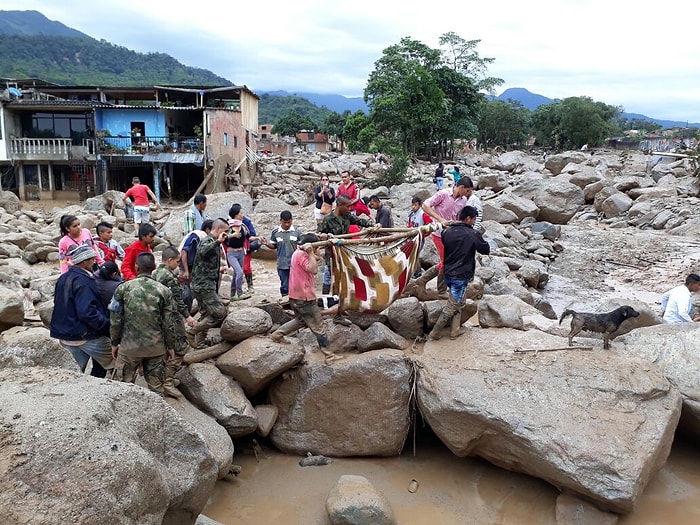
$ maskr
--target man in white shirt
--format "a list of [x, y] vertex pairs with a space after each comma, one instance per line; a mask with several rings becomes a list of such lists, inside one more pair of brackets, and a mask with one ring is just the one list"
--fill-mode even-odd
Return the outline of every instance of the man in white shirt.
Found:
[[676, 287], [663, 294], [661, 304], [663, 319], [664, 323], [680, 323], [698, 321], [700, 317], [691, 318], [691, 314], [693, 309], [691, 294], [700, 291], [700, 275], [692, 273], [687, 276], [684, 284]]

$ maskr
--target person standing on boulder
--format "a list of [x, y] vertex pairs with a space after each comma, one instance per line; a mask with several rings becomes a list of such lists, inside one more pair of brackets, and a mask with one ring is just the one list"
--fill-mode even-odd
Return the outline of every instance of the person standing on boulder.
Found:
[[461, 318], [461, 309], [469, 282], [473, 279], [475, 271], [475, 257], [477, 252], [486, 255], [490, 254], [490, 246], [483, 238], [480, 233], [473, 229], [478, 213], [474, 207], [466, 206], [460, 211], [459, 222], [451, 225], [443, 232], [442, 239], [444, 246], [444, 265], [443, 270], [445, 283], [449, 289], [448, 302], [430, 333], [430, 338], [434, 340], [440, 339], [440, 330], [451, 323], [450, 339], [455, 339], [460, 334]]
[[194, 349], [206, 348], [206, 333], [208, 329], [220, 326], [227, 314], [227, 310], [218, 294], [221, 271], [221, 265], [222, 245], [228, 237], [227, 232], [229, 226], [226, 220], [220, 218], [213, 221], [211, 231], [199, 242], [194, 261], [190, 286], [199, 307], [201, 315], [199, 322], [190, 329], [190, 334], [194, 335]]
[[284, 297], [289, 294], [289, 279], [291, 263], [291, 258], [297, 246], [298, 241], [301, 236], [301, 230], [293, 225], [293, 219], [292, 214], [289, 210], [285, 210], [280, 213], [280, 225], [272, 230], [270, 237], [266, 245], [268, 248], [276, 250], [277, 254], [277, 271], [280, 281], [280, 295]]
[[50, 324], [50, 336], [59, 340], [61, 346], [70, 352], [83, 373], [90, 358], [101, 366], [92, 368], [91, 375], [104, 378], [104, 370], [114, 367], [109, 345], [110, 321], [99, 292], [92, 269], [97, 257], [96, 251], [89, 245], [78, 245], [69, 254], [73, 264], [61, 275], [56, 283], [54, 298], [54, 307]]
[[204, 212], [207, 205], [207, 199], [206, 195], [200, 193], [194, 196], [193, 203], [184, 215], [183, 235], [186, 237], [193, 231], [202, 229], [202, 223], [206, 220], [206, 216]]
[[308, 233], [300, 237], [298, 246], [291, 258], [289, 285], [289, 297], [290, 303], [296, 315], [294, 319], [282, 325], [270, 336], [272, 340], [278, 343], [289, 343], [285, 336], [305, 326], [309, 328], [315, 335], [321, 351], [324, 355], [327, 364], [342, 358], [329, 349], [329, 341], [324, 328], [320, 309], [318, 305], [315, 290], [315, 275], [318, 269], [318, 263], [322, 258], [318, 247], [314, 247], [310, 244], [320, 240], [316, 234]]
[[156, 266], [153, 253], [142, 253], [137, 256], [135, 264], [138, 273], [138, 277], [117, 287], [110, 305], [110, 332], [112, 356], [118, 360], [117, 369], [121, 371], [121, 381], [134, 383], [139, 365], [149, 389], [163, 397], [166, 374], [166, 359], [172, 359], [175, 340], [173, 297], [169, 288], [156, 281], [151, 275]]
[[176, 273], [180, 260], [180, 253], [176, 248], [169, 246], [162, 251], [162, 262], [153, 273], [153, 278], [170, 289], [173, 300], [173, 327], [175, 331], [174, 357], [166, 362], [166, 378], [164, 388], [165, 394], [178, 398], [182, 395], [176, 387], [179, 382], [175, 379], [175, 375], [182, 365], [183, 359], [189, 348], [185, 330], [185, 323], [192, 328], [196, 323], [195, 319], [190, 315], [189, 310], [182, 297], [182, 290]]
[[137, 225], [150, 222], [150, 206], [149, 197], [151, 197], [156, 204], [157, 208], [161, 210], [161, 206], [156, 196], [148, 186], [140, 183], [139, 177], [133, 177], [132, 182], [132, 187], [127, 190], [122, 199], [125, 205], [131, 205], [130, 199], [133, 199], [134, 217], [134, 223]]

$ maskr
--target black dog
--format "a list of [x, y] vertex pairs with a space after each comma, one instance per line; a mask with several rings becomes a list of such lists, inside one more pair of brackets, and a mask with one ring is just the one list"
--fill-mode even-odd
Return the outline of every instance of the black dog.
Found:
[[579, 313], [568, 309], [563, 312], [559, 320], [559, 325], [564, 318], [570, 315], [572, 316], [571, 326], [571, 330], [568, 336], [568, 344], [572, 347], [572, 338], [584, 329], [593, 332], [603, 333], [604, 343], [604, 349], [609, 349], [609, 339], [611, 334], [618, 330], [622, 323], [629, 318], [637, 317], [641, 314], [629, 306], [622, 306], [610, 312], [598, 314], [592, 313]]

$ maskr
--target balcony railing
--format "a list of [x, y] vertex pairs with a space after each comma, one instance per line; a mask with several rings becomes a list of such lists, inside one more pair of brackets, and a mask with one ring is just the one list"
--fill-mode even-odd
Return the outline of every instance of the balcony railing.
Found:
[[10, 157], [20, 160], [48, 159], [63, 160], [69, 160], [71, 156], [72, 139], [68, 138], [14, 138], [10, 140]]
[[196, 137], [184, 137], [134, 136], [129, 137], [105, 137], [98, 139], [98, 148], [100, 153], [104, 155], [118, 155], [122, 154], [141, 155], [149, 153], [203, 153], [204, 147], [202, 138]]

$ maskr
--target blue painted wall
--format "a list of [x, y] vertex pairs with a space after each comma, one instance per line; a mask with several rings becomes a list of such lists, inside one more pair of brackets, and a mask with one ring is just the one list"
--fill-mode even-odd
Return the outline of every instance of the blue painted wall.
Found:
[[101, 109], [96, 112], [95, 123], [97, 130], [108, 129], [113, 137], [121, 136], [128, 137], [131, 135], [131, 122], [145, 122], [145, 136], [152, 137], [165, 137], [167, 133], [165, 122], [165, 115], [157, 110], [153, 109], [134, 110], [116, 109]]

